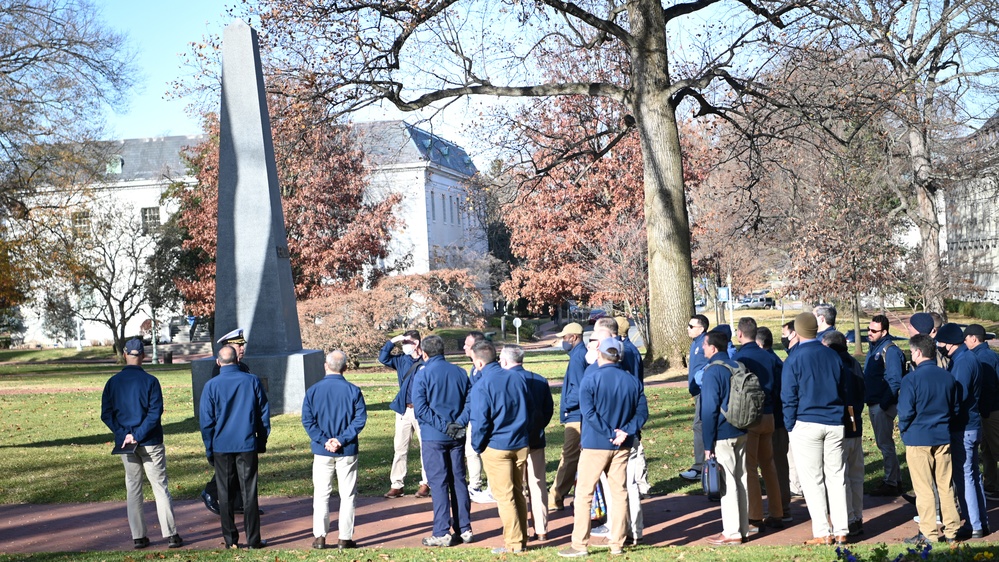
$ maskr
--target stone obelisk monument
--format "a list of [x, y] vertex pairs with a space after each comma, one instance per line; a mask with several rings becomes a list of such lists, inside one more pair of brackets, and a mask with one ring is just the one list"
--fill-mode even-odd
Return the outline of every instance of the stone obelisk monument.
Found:
[[[224, 29], [222, 48], [222, 85], [218, 195], [218, 238], [217, 243], [215, 333], [222, 334], [243, 327], [247, 345], [243, 361], [262, 380], [267, 391], [272, 414], [300, 411], [306, 389], [324, 376], [323, 354], [316, 350], [303, 350], [267, 106], [256, 31], [243, 22], [235, 21]], [[198, 413], [201, 391], [212, 375], [214, 358], [193, 361], [192, 372], [195, 417]]]

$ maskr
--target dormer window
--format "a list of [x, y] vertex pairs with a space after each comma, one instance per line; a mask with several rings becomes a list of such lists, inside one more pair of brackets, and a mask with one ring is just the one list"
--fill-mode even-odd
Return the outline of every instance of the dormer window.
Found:
[[121, 156], [115, 156], [107, 163], [106, 172], [109, 175], [119, 175], [123, 172], [124, 160]]

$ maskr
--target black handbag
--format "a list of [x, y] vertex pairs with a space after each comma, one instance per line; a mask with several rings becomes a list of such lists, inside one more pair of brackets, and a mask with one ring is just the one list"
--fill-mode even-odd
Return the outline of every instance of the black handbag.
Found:
[[724, 492], [725, 486], [723, 475], [715, 458], [710, 458], [705, 460], [702, 467], [701, 478], [702, 487], [709, 500], [714, 501], [719, 501]]

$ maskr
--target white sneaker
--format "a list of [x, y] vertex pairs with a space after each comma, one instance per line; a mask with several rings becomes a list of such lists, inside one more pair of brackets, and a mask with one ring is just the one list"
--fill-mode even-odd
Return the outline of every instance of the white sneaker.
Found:
[[487, 490], [472, 492], [471, 489], [469, 495], [471, 501], [475, 503], [482, 504], [496, 503], [496, 501], [492, 494], [490, 490], [486, 489]]
[[592, 529], [589, 535], [599, 537], [608, 537], [610, 534], [610, 528], [606, 525], [601, 525]]
[[[918, 515], [913, 517], [913, 521], [918, 524], [920, 521], [920, 519]], [[937, 517], [936, 520], [937, 525], [942, 525], [942, 521], [940, 517]]]

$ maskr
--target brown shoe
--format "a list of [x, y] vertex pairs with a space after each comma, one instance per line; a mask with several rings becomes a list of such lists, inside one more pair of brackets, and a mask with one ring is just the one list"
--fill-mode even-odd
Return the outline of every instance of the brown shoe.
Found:
[[713, 545], [724, 546], [737, 545], [742, 544], [745, 540], [741, 537], [727, 538], [722, 534], [721, 533], [712, 536], [707, 539], [708, 543]]
[[315, 537], [315, 538], [311, 545], [313, 549], [326, 549], [325, 536]]
[[399, 498], [404, 495], [402, 488], [392, 488], [386, 493], [385, 493], [383, 497], [391, 499]]
[[815, 537], [804, 542], [803, 544], [812, 546], [819, 545], [833, 545], [833, 537], [829, 536], [825, 536], [823, 537]]
[[425, 484], [419, 486], [418, 490], [415, 495], [415, 497], [420, 498], [428, 498], [431, 494], [431, 490], [429, 486]]
[[848, 542], [848, 536], [844, 535], [838, 535], [834, 537], [834, 543], [837, 545], [846, 545]]

